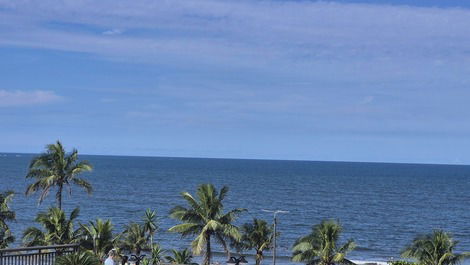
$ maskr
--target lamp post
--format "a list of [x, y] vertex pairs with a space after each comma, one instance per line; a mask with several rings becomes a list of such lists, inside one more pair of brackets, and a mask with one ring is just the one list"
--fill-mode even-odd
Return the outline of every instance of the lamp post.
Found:
[[273, 213], [274, 232], [273, 239], [273, 265], [276, 265], [276, 243], [277, 225], [277, 214], [282, 213], [289, 213], [289, 211], [277, 210], [263, 210], [265, 209], [261, 210], [265, 212]]

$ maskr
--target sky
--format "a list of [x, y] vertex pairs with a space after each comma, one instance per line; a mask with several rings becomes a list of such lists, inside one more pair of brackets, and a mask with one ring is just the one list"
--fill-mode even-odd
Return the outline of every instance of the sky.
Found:
[[41, 152], [45, 145], [60, 139], [68, 149], [76, 148], [83, 154], [278, 159], [306, 160], [470, 164], [470, 1], [404, 0], [323, 1], [241, 0], [132, 0], [68, 0], [58, 1], [0, 0], [0, 152]]

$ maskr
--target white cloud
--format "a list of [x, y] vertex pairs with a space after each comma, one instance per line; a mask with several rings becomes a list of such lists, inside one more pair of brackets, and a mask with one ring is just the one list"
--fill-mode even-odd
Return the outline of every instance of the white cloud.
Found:
[[57, 101], [61, 99], [61, 97], [57, 95], [52, 91], [43, 91], [39, 90], [33, 91], [22, 91], [18, 90], [12, 91], [4, 90], [0, 90], [0, 107], [21, 106], [35, 105], [40, 104], [44, 104], [53, 102]]
[[118, 35], [123, 33], [123, 31], [119, 29], [113, 29], [105, 31], [101, 34], [106, 35]]
[[[168, 103], [176, 98], [182, 105], [174, 116], [183, 119], [196, 113], [226, 120], [227, 115], [268, 115], [277, 119], [282, 114], [294, 112], [307, 116], [306, 120], [320, 120], [320, 116], [334, 118], [343, 117], [374, 120], [377, 128], [382, 128], [381, 120], [392, 117], [416, 123], [410, 113], [420, 115], [420, 123], [427, 118], [447, 120], [466, 106], [462, 100], [469, 94], [465, 90], [470, 83], [470, 9], [448, 8], [432, 8], [361, 4], [345, 4], [311, 1], [232, 1], [216, 0], [159, 1], [149, 0], [124, 1], [117, 4], [115, 0], [91, 1], [27, 1], [0, 1], [0, 35], [0, 45], [41, 48], [64, 51], [85, 52], [115, 60], [155, 63], [165, 69], [177, 69], [180, 75], [170, 77]], [[137, 111], [126, 114], [132, 118], [152, 118], [148, 111]], [[171, 83], [180, 78], [188, 81], [182, 84]], [[441, 104], [442, 99], [454, 103], [447, 105]], [[51, 22], [64, 25], [58, 27], [50, 26]], [[155, 90], [162, 91], [162, 80]], [[207, 88], [211, 80], [218, 84]], [[432, 111], [434, 115], [428, 115], [424, 108]], [[291, 98], [285, 95], [299, 95]]]

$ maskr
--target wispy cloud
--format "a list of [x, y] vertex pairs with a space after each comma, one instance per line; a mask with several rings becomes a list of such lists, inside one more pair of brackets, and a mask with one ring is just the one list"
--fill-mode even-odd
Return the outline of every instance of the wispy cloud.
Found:
[[57, 101], [61, 99], [61, 97], [57, 95], [52, 91], [43, 91], [39, 90], [33, 91], [23, 91], [15, 90], [17, 91], [0, 90], [0, 107], [25, 106], [43, 104], [49, 103]]
[[107, 30], [102, 33], [105, 35], [118, 35], [123, 33], [123, 30], [117, 29], [109, 29], [111, 30]]
[[[29, 87], [19, 86], [15, 75], [1, 87], [28, 88], [63, 86], [62, 96], [74, 97], [67, 115], [80, 112], [88, 125], [91, 120], [103, 131], [110, 130], [126, 132], [128, 128], [141, 128], [154, 132], [167, 131], [169, 139], [174, 139], [175, 132], [188, 131], [188, 139], [193, 139], [195, 130], [207, 135], [223, 130], [232, 132], [220, 142], [232, 141], [237, 146], [244, 143], [239, 135], [272, 135], [281, 142], [292, 139], [293, 133], [300, 135], [298, 148], [318, 149], [307, 145], [315, 135], [344, 136], [344, 141], [353, 143], [358, 136], [369, 135], [382, 139], [430, 136], [444, 140], [468, 136], [470, 131], [468, 101], [470, 93], [470, 9], [424, 7], [318, 1], [238, 0], [161, 0], [114, 1], [0, 0], [0, 48], [6, 53], [29, 53], [37, 56], [36, 65], [30, 67], [30, 75], [38, 76], [34, 69], [49, 63], [45, 75], [62, 71], [64, 76], [41, 76], [41, 87], [29, 80]], [[14, 106], [52, 102], [57, 95], [49, 91], [49, 102], [32, 92], [2, 91], [0, 106]], [[14, 55], [11, 60], [17, 65], [23, 63]], [[10, 67], [18, 76], [24, 72]], [[140, 139], [147, 144], [152, 137]], [[5, 60], [4, 68], [12, 62]], [[22, 117], [32, 117], [29, 112]]]
[[[395, 59], [437, 61], [447, 58], [468, 58], [470, 10], [454, 8], [443, 9], [418, 7], [358, 4], [343, 4], [323, 2], [296, 1], [215, 1], [209, 0], [187, 1], [159, 1], [143, 0], [117, 5], [112, 1], [81, 1], [70, 4], [49, 0], [39, 2], [31, 1], [10, 1], [0, 0], [1, 14], [7, 18], [0, 25], [0, 44], [86, 52], [132, 60], [142, 60], [155, 63], [170, 62], [177, 64], [197, 61], [201, 64], [214, 64], [229, 63], [246, 67], [261, 66], [265, 69], [274, 64], [284, 67], [295, 67], [304, 71], [318, 63], [352, 61], [368, 66], [372, 61], [391, 65]], [[75, 24], [105, 30], [76, 33], [43, 27], [44, 23], [50, 21]], [[106, 36], [115, 35], [111, 40]], [[122, 35], [123, 30], [130, 34]]]

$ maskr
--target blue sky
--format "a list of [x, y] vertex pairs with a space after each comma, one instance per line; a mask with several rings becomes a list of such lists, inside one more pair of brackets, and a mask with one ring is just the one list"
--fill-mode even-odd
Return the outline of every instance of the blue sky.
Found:
[[250, 1], [201, 0], [171, 1], [136, 0], [70, 1], [0, 1], [0, 152], [40, 152], [47, 143], [61, 139], [68, 148], [77, 147], [82, 153], [95, 154], [252, 158], [470, 164], [470, 1], [405, 1], [282, 1], [278, 0]]

